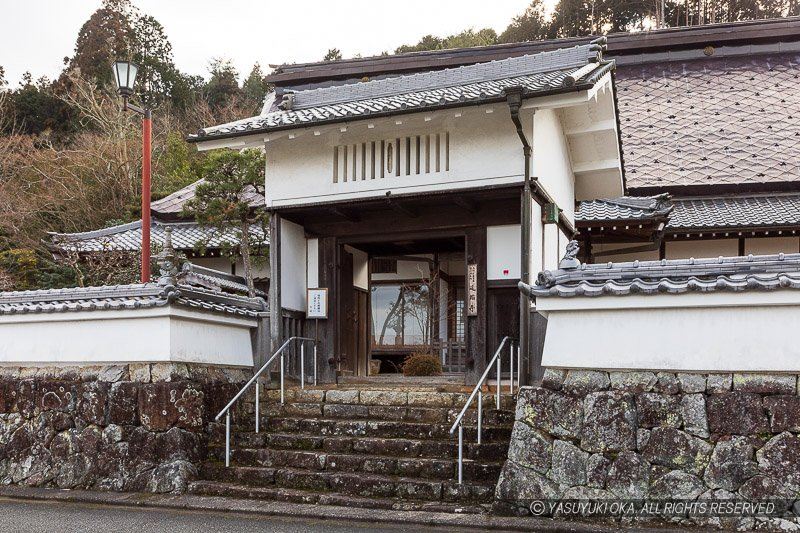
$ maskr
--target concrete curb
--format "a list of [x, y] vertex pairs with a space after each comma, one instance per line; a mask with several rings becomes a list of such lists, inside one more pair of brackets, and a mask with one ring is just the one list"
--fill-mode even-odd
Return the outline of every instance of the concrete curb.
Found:
[[[354, 508], [320, 505], [189, 495], [108, 492], [7, 486], [0, 488], [0, 497], [11, 499], [90, 504], [97, 505], [166, 509], [222, 513], [233, 513], [339, 521], [351, 521], [378, 524], [397, 524], [448, 527], [479, 530], [596, 533], [608, 533], [619, 531], [618, 527], [578, 522], [529, 517], [507, 517], [488, 515], [437, 513], [421, 511], [403, 511]], [[686, 529], [658, 529], [662, 531], [686, 532]], [[649, 528], [642, 528], [637, 531], [655, 531]]]

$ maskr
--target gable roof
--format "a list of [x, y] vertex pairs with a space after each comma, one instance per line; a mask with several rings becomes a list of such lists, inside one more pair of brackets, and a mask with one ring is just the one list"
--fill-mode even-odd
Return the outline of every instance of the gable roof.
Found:
[[397, 114], [429, 109], [487, 103], [504, 99], [504, 89], [521, 85], [529, 96], [581, 90], [593, 85], [600, 77], [613, 69], [613, 63], [601, 61], [602, 46], [598, 42], [526, 56], [436, 71], [291, 93], [285, 96], [278, 109], [252, 118], [203, 129], [188, 140], [196, 142], [216, 138], [222, 138], [292, 128], [320, 123], [340, 122], [353, 119]]
[[[204, 181], [202, 178], [161, 199], [151, 202], [151, 210], [155, 215], [159, 215], [165, 218], [180, 218], [187, 202], [195, 197], [195, 192], [198, 185]], [[265, 207], [265, 201], [264, 196], [254, 190], [248, 190], [244, 196], [243, 200], [247, 201], [250, 207]]]

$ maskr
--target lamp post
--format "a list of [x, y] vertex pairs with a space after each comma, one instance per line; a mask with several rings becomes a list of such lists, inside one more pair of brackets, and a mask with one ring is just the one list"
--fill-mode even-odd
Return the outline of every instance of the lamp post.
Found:
[[124, 102], [124, 108], [142, 115], [143, 149], [141, 210], [142, 214], [141, 233], [141, 282], [146, 283], [150, 281], [150, 267], [151, 245], [150, 237], [151, 229], [151, 213], [150, 209], [151, 191], [151, 110], [134, 105], [129, 100], [134, 93], [134, 84], [140, 67], [135, 63], [128, 61], [116, 61], [113, 66], [114, 78], [120, 95]]

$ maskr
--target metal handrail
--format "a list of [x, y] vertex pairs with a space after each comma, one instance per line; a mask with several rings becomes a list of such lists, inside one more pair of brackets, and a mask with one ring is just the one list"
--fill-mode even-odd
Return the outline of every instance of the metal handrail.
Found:
[[[463, 419], [465, 415], [476, 396], [478, 397], [477, 416], [477, 443], [481, 445], [482, 425], [483, 397], [482, 388], [493, 366], [496, 365], [496, 408], [500, 410], [501, 400], [501, 355], [503, 348], [510, 338], [506, 335], [501, 341], [499, 346], [473, 390], [450, 430], [451, 435], [458, 428], [458, 483], [462, 485], [463, 477]], [[509, 362], [510, 378], [509, 391], [513, 396], [514, 390], [514, 346], [513, 341], [509, 345]], [[517, 382], [519, 387], [520, 351], [517, 346]]]
[[255, 432], [259, 434], [260, 424], [260, 388], [258, 379], [275, 359], [280, 355], [280, 403], [285, 404], [285, 394], [284, 375], [285, 371], [284, 350], [294, 341], [300, 341], [300, 364], [301, 388], [305, 389], [305, 342], [313, 342], [313, 385], [317, 385], [317, 339], [294, 336], [286, 340], [274, 353], [216, 416], [214, 420], [218, 420], [222, 415], [226, 415], [226, 436], [225, 467], [230, 466], [230, 409], [251, 386], [255, 383]]

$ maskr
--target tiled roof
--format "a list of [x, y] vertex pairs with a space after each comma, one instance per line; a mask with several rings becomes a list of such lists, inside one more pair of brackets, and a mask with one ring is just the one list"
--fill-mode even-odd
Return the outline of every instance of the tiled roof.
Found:
[[[196, 140], [302, 126], [322, 122], [334, 122], [356, 118], [449, 106], [487, 102], [501, 99], [505, 88], [522, 85], [529, 93], [576, 90], [588, 83], [594, 83], [601, 76], [613, 68], [613, 63], [599, 61], [602, 49], [601, 44], [586, 44], [569, 48], [473, 65], [352, 84], [295, 92], [286, 96], [281, 104], [282, 108], [251, 118], [204, 129], [190, 139]], [[593, 63], [596, 67], [587, 72], [580, 69]], [[579, 71], [578, 79], [571, 78]]]
[[641, 220], [667, 217], [673, 208], [668, 195], [662, 195], [643, 197], [622, 197], [610, 199], [599, 199], [580, 202], [575, 216], [576, 222], [593, 222], [621, 220]]
[[205, 289], [179, 283], [177, 287], [148, 283], [127, 285], [71, 288], [12, 292], [0, 292], [0, 314], [17, 314], [136, 309], [162, 307], [172, 304], [214, 312], [251, 317], [263, 316], [267, 310], [265, 301], [261, 298], [252, 298]]
[[[141, 220], [130, 223], [88, 232], [68, 234], [51, 233], [50, 238], [55, 248], [67, 252], [136, 251], [140, 250], [141, 236]], [[151, 230], [151, 243], [163, 245], [166, 227], [171, 229], [174, 249], [186, 251], [194, 249], [200, 242], [208, 249], [220, 248], [227, 244], [234, 245], [239, 243], [238, 230], [228, 229], [221, 231], [214, 228], [200, 226], [194, 222], [166, 222], [153, 219]], [[256, 242], [265, 242], [264, 231], [258, 227], [251, 227], [251, 234]]]
[[[243, 277], [225, 273], [197, 265], [190, 262], [185, 262], [182, 266], [180, 274], [178, 276], [178, 281], [191, 285], [198, 286], [217, 291], [247, 294], [248, 290], [245, 279]], [[256, 295], [262, 297], [267, 297], [266, 293], [256, 289]]]
[[699, 185], [754, 184], [800, 181], [800, 54], [794, 52], [762, 54], [753, 49], [748, 55], [725, 56], [721, 48], [710, 58], [681, 61], [649, 61], [643, 64], [627, 64], [619, 67], [615, 74], [627, 184], [629, 188]]
[[776, 255], [701, 259], [669, 260], [595, 264], [580, 264], [575, 268], [541, 272], [535, 285], [520, 284], [520, 289], [532, 297], [561, 297], [645, 294], [728, 291], [800, 289], [800, 254], [780, 254]]
[[652, 197], [624, 197], [612, 199], [602, 199], [580, 202], [575, 217], [576, 221], [585, 225], [598, 224], [619, 220], [650, 220], [661, 217], [668, 217], [667, 230], [779, 227], [800, 226], [800, 193], [773, 193], [767, 194], [733, 195], [728, 196], [669, 199], [664, 195]]
[[747, 227], [800, 226], [800, 194], [772, 194], [770, 195], [758, 195], [706, 198], [692, 198], [673, 200], [675, 207], [666, 228], [671, 229]]
[[[168, 216], [180, 216], [187, 201], [194, 199], [196, 186], [204, 181], [201, 179], [159, 200], [151, 202], [151, 209], [154, 214]], [[246, 193], [244, 200], [248, 201], [250, 207], [264, 207], [265, 203], [264, 196], [253, 190]]]

